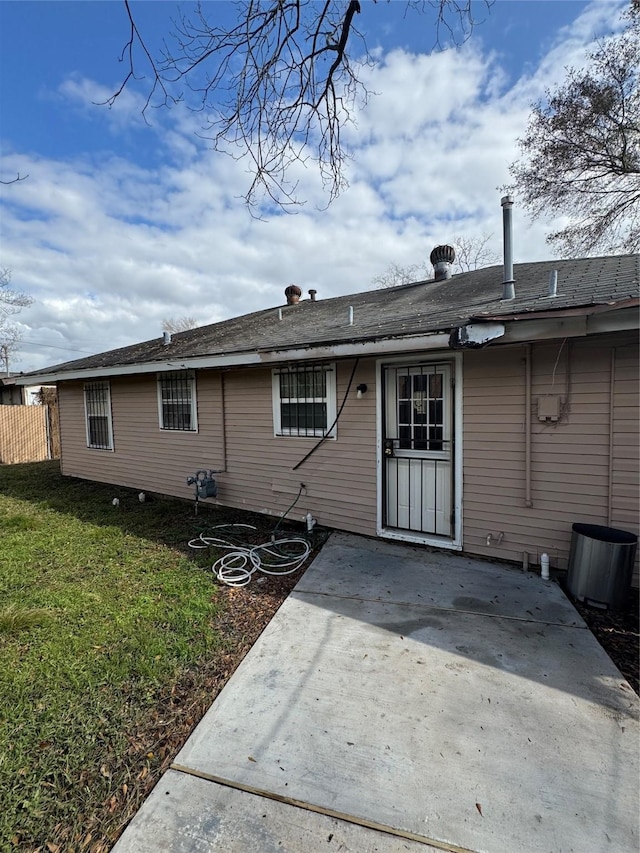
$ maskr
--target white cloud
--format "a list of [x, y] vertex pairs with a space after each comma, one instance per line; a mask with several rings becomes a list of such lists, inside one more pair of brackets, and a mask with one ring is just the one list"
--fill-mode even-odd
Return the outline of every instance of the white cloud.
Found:
[[[3, 211], [1, 266], [13, 269], [13, 285], [34, 295], [37, 302], [20, 316], [26, 332], [21, 369], [33, 369], [81, 355], [76, 350], [100, 351], [160, 335], [162, 318], [193, 314], [203, 324], [284, 302], [283, 288], [294, 281], [305, 290], [315, 287], [319, 298], [370, 288], [372, 278], [393, 262], [405, 265], [426, 260], [432, 247], [457, 235], [496, 234], [494, 249], [500, 252], [501, 211], [499, 186], [508, 180], [507, 166], [516, 154], [515, 140], [524, 130], [531, 100], [541, 96], [546, 85], [561, 79], [568, 58], [580, 57], [592, 35], [614, 25], [617, 4], [599, 3], [589, 6], [569, 31], [561, 32], [538, 66], [509, 87], [498, 55], [483, 51], [480, 40], [456, 51], [421, 56], [395, 49], [371, 72], [370, 88], [380, 92], [358, 118], [358, 127], [345, 131], [356, 155], [348, 170], [351, 188], [326, 211], [317, 172], [298, 165], [296, 175], [309, 202], [296, 216], [275, 213], [264, 222], [253, 219], [240, 200], [248, 188], [246, 164], [211, 152], [192, 133], [202, 119], [181, 108], [164, 113], [145, 137], [146, 144], [163, 147], [165, 166], [151, 166], [110, 155], [86, 155], [82, 160], [66, 161], [13, 153], [4, 157], [6, 173], [30, 174], [27, 181], [0, 188]], [[516, 207], [516, 260], [540, 259], [550, 255], [544, 241], [550, 223], [528, 224]], [[104, 96], [106, 88], [75, 77], [62, 87], [62, 95], [84, 106]], [[139, 100], [132, 94], [106, 117], [114, 133], [139, 121]]]
[[101, 84], [75, 73], [63, 81], [58, 88], [56, 93], [65, 108], [74, 108], [93, 118], [105, 120], [113, 133], [119, 133], [126, 127], [134, 128], [138, 126], [141, 112], [145, 104], [144, 96], [130, 87], [124, 89], [112, 103], [110, 102], [118, 88]]

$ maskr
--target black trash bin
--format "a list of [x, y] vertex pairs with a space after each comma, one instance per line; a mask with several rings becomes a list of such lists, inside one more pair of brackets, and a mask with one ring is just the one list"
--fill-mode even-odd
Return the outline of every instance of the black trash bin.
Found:
[[630, 592], [633, 570], [638, 538], [635, 534], [614, 528], [596, 525], [574, 523], [572, 527], [572, 535], [568, 569], [567, 586], [569, 592], [574, 598], [597, 607], [619, 610], [624, 608]]

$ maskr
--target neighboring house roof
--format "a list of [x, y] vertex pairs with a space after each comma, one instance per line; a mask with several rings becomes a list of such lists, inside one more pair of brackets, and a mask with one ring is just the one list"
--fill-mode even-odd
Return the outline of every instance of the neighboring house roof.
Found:
[[[174, 334], [168, 346], [160, 338], [57, 365], [25, 376], [63, 380], [66, 375], [130, 372], [133, 366], [167, 370], [204, 357], [229, 356], [236, 354], [278, 352], [393, 339], [446, 332], [472, 321], [507, 321], [530, 317], [555, 316], [629, 306], [637, 303], [640, 285], [640, 254], [571, 260], [558, 260], [514, 265], [515, 299], [503, 300], [502, 266], [495, 266], [455, 275], [449, 279], [424, 281], [322, 300], [303, 300], [296, 304], [262, 310], [203, 327]], [[549, 276], [556, 269], [558, 278], [557, 296], [548, 297]]]

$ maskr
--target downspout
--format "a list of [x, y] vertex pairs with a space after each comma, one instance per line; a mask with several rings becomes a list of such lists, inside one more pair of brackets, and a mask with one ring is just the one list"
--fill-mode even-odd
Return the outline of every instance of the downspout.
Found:
[[610, 528], [612, 524], [613, 508], [613, 461], [614, 439], [614, 402], [615, 380], [615, 359], [616, 361], [615, 347], [612, 346], [610, 360], [610, 385], [609, 408], [609, 445], [608, 468], [608, 499], [607, 524]]
[[47, 449], [47, 459], [52, 460], [52, 435], [50, 419], [50, 410], [48, 404], [43, 404], [42, 407], [44, 414], [45, 430]]
[[531, 412], [532, 408], [531, 401], [531, 343], [524, 344], [525, 354], [525, 507], [530, 508], [533, 506], [531, 494]]
[[226, 416], [225, 393], [225, 371], [220, 371], [220, 391], [221, 413], [221, 444], [223, 467], [220, 471], [216, 471], [216, 473], [227, 473], [227, 452], [226, 429]]

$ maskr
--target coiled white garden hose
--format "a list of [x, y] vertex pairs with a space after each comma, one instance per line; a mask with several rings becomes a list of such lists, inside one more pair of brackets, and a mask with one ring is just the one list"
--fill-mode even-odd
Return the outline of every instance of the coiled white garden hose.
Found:
[[[309, 555], [311, 548], [308, 542], [300, 537], [283, 538], [270, 542], [254, 545], [241, 544], [218, 536], [207, 536], [204, 532], [187, 543], [193, 549], [201, 549], [212, 547], [222, 548], [228, 551], [212, 565], [212, 570], [217, 579], [228, 586], [241, 587], [248, 585], [256, 571], [272, 576], [289, 575], [300, 569]], [[223, 528], [240, 528], [256, 530], [255, 526], [243, 524], [225, 524], [214, 526], [211, 530], [219, 530]]]

